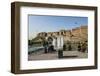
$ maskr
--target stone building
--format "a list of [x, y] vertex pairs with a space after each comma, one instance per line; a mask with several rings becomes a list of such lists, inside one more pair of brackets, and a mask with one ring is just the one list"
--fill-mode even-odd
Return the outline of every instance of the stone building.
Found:
[[88, 36], [88, 32], [87, 34], [88, 30], [87, 32], [87, 26], [80, 26], [82, 27], [78, 27], [70, 30], [61, 30], [57, 32], [42, 32], [37, 35], [37, 36], [46, 37], [44, 36], [50, 37], [51, 35], [51, 37], [55, 36], [55, 37], [60, 35], [64, 37], [64, 41], [66, 42], [67, 41], [83, 41], [87, 40]]
[[64, 46], [62, 45], [66, 45], [66, 46], [70, 44], [71, 44], [71, 45], [75, 50], [76, 48], [78, 43], [79, 43], [87, 42], [88, 40], [88, 27], [86, 26], [79, 26], [81, 27], [77, 27], [73, 29], [69, 30], [62, 30], [55, 32], [44, 32], [38, 33], [37, 37], [42, 37], [46, 39], [48, 39], [50, 37], [53, 39], [52, 44], [52, 46], [53, 44], [55, 48], [60, 48]]

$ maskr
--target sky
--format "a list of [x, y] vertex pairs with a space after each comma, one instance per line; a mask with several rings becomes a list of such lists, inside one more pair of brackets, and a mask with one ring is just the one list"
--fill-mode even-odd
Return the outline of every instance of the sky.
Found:
[[28, 18], [28, 23], [29, 37], [28, 38], [30, 39], [35, 38], [38, 33], [43, 32], [53, 32], [58, 31], [64, 29], [65, 30], [69, 30], [73, 28], [79, 27], [83, 25], [88, 25], [88, 18], [87, 17], [83, 17], [69, 16], [54, 16], [40, 15], [29, 15]]

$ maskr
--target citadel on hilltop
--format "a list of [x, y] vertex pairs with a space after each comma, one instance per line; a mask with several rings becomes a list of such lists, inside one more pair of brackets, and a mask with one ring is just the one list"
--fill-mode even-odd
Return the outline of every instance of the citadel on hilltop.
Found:
[[82, 42], [87, 41], [88, 37], [88, 27], [86, 26], [80, 26], [82, 27], [78, 27], [70, 30], [61, 30], [57, 32], [42, 32], [37, 35], [37, 36], [42, 37], [46, 37], [44, 36], [48, 37], [52, 37], [53, 38], [54, 37], [63, 36], [64, 40], [64, 42], [70, 41], [73, 42]]
[[48, 44], [48, 46], [54, 46], [55, 49], [60, 49], [64, 47], [62, 46], [66, 46], [67, 49], [70, 45], [72, 50], [77, 50], [77, 47], [79, 44], [82, 45], [85, 43], [87, 46], [85, 47], [89, 46], [87, 45], [88, 39], [88, 26], [84, 25], [84, 26], [77, 27], [70, 30], [62, 30], [55, 32], [42, 32], [38, 33], [36, 37], [35, 38], [31, 40], [31, 43], [35, 45], [36, 44], [43, 46], [44, 42], [47, 42]]

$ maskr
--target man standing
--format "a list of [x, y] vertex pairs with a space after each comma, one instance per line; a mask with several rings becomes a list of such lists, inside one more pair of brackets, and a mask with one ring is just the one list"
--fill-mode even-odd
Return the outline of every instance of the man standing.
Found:
[[78, 51], [81, 51], [81, 44], [79, 42], [78, 47]]
[[49, 42], [45, 41], [43, 42], [44, 52], [44, 53], [48, 53], [48, 43]]

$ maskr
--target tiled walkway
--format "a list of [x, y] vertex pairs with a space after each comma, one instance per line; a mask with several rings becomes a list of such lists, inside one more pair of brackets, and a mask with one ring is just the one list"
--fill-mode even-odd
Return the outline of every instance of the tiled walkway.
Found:
[[[58, 52], [54, 52], [56, 53], [45, 53], [47, 54], [43, 53], [34, 53], [36, 54], [33, 53], [29, 55], [28, 56], [28, 60], [48, 60], [59, 59], [58, 56]], [[88, 57], [88, 53], [86, 53], [75, 51], [63, 51], [63, 57], [64, 55], [66, 59], [70, 59], [69, 58], [71, 59], [76, 58], [87, 58]], [[71, 56], [72, 56], [72, 57], [71, 58]], [[75, 56], [77, 57], [74, 57]]]

